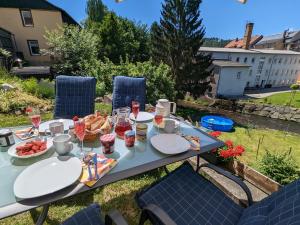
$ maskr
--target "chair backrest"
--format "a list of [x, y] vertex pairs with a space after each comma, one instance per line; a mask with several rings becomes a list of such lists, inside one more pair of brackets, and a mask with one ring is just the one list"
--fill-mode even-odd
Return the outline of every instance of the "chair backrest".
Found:
[[146, 98], [146, 79], [142, 77], [132, 77], [120, 76], [116, 76], [115, 78], [114, 76], [113, 89], [113, 97], [112, 101], [113, 105], [112, 105], [114, 110], [115, 109], [122, 107], [127, 107], [125, 106], [131, 107], [131, 102], [135, 100], [139, 102], [140, 104], [140, 109], [141, 111], [145, 111]]
[[266, 198], [244, 210], [239, 222], [238, 225], [275, 225], [296, 224], [300, 224], [300, 179], [292, 183], [283, 187], [278, 191], [272, 194]]
[[94, 77], [90, 77], [70, 76], [61, 75], [56, 77], [56, 92], [55, 107], [54, 118], [71, 118], [75, 116], [83, 117], [90, 114], [94, 113], [95, 104], [94, 99], [95, 101], [96, 89], [96, 80]]

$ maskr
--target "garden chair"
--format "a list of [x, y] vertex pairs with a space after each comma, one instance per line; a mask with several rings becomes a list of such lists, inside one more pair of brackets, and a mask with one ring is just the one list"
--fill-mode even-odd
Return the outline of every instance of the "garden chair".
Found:
[[300, 224], [300, 180], [294, 182], [282, 188], [261, 201], [252, 205], [252, 199], [250, 191], [241, 179], [222, 169], [210, 164], [206, 164], [199, 167], [208, 167], [225, 176], [240, 185], [247, 195], [249, 207], [244, 208], [235, 203], [213, 184], [195, 171], [189, 163], [185, 162], [184, 164], [148, 188], [137, 194], [136, 199], [139, 206], [142, 210], [140, 225], [149, 219], [153, 224], [184, 225], [202, 225], [206, 224], [217, 225], [275, 225]]
[[121, 107], [125, 107], [127, 106], [131, 108], [131, 102], [135, 100], [139, 102], [140, 104], [140, 109], [141, 111], [145, 111], [146, 96], [146, 79], [142, 77], [132, 77], [120, 76], [116, 76], [115, 78], [114, 76], [113, 89], [113, 95], [112, 104], [113, 110]]
[[55, 107], [54, 118], [63, 118], [70, 119], [74, 117], [74, 116], [83, 117], [90, 114], [94, 113], [95, 105], [95, 101], [94, 103], [96, 92], [96, 79], [92, 77], [68, 76], [61, 75], [56, 77], [56, 90]]
[[128, 225], [124, 218], [123, 217], [118, 211], [114, 210], [105, 216], [105, 222], [103, 222], [103, 218], [102, 220], [100, 205], [95, 203], [86, 208], [79, 211], [62, 223], [62, 225], [112, 225], [113, 223], [117, 225]]

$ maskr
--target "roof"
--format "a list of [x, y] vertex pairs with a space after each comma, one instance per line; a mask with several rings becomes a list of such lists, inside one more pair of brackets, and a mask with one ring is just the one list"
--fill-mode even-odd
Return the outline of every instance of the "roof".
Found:
[[62, 19], [64, 23], [65, 23], [77, 25], [79, 24], [64, 10], [56, 6], [45, 0], [0, 0], [0, 8], [18, 8], [35, 9], [50, 10], [57, 11], [61, 11], [62, 15]]
[[[283, 33], [273, 34], [274, 35], [265, 36], [256, 44], [258, 45], [263, 44], [276, 42], [277, 41], [283, 39], [284, 31]], [[292, 39], [295, 35], [299, 33], [299, 31], [287, 31], [286, 34], [285, 38], [288, 39]]]
[[[237, 39], [233, 40], [226, 45], [225, 48], [242, 48], [244, 44], [244, 43], [243, 39]], [[252, 36], [250, 41], [250, 45], [254, 45], [255, 44], [262, 38], [264, 37], [261, 35], [254, 35], [256, 36]]]
[[251, 67], [248, 65], [243, 63], [233, 62], [235, 61], [223, 60], [215, 60], [214, 59], [213, 64], [220, 67]]
[[238, 48], [226, 48], [208, 47], [200, 47], [200, 51], [209, 52], [216, 52], [235, 53], [242, 53], [261, 54], [279, 54], [296, 55], [300, 55], [300, 52], [297, 52], [289, 50], [281, 50], [263, 49], [249, 49], [249, 50]]

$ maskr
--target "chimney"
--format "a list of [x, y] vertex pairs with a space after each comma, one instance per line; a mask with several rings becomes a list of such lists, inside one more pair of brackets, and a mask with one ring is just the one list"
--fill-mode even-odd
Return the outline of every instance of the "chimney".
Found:
[[246, 28], [243, 40], [243, 49], [249, 49], [250, 45], [251, 38], [253, 29], [254, 23], [247, 22], [249, 23], [246, 24]]

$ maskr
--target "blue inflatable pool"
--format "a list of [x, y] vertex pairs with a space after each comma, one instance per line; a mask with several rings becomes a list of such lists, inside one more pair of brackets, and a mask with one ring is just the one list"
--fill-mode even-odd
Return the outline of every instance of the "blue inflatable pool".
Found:
[[208, 115], [210, 116], [205, 116], [201, 118], [201, 126], [202, 126], [208, 129], [216, 131], [223, 131], [227, 132], [232, 130], [234, 123], [231, 119], [220, 116], [216, 116]]

